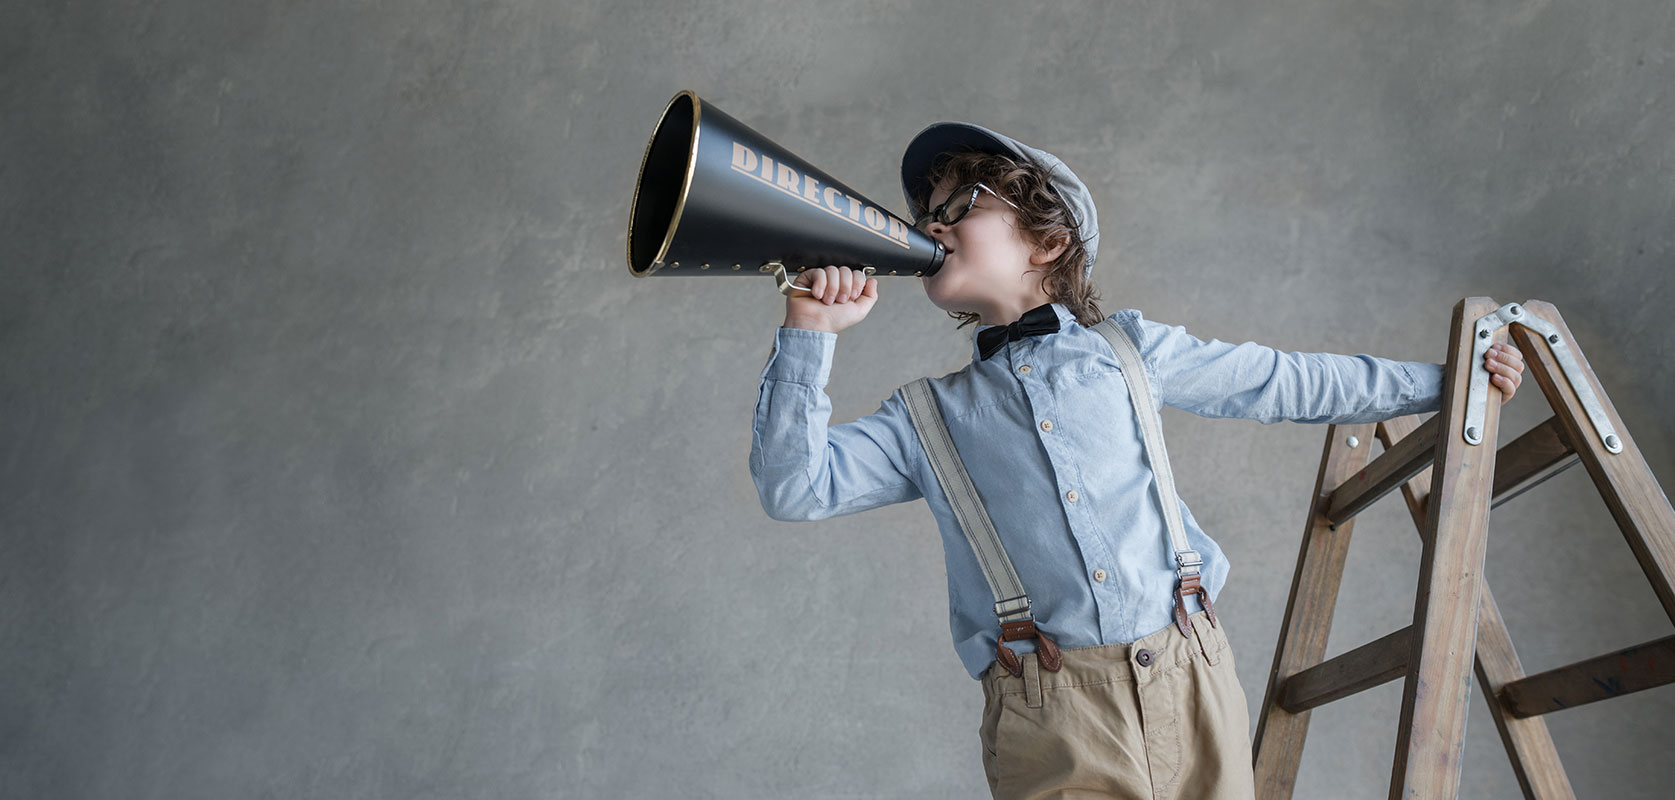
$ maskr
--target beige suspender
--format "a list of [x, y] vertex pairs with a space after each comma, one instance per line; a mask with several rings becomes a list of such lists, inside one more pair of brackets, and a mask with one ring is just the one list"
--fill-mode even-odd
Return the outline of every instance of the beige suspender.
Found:
[[975, 489], [952, 441], [927, 379], [922, 378], [902, 388], [914, 427], [920, 438], [934, 471], [977, 558], [996, 601], [993, 608], [1001, 622], [1031, 618], [1029, 599], [999, 539], [998, 534]]
[[940, 486], [951, 505], [966, 539], [970, 543], [995, 599], [994, 610], [1001, 623], [1002, 633], [997, 646], [997, 660], [1015, 676], [1022, 675], [1022, 664], [1015, 652], [1006, 646], [1005, 642], [1038, 637], [1042, 668], [1056, 672], [1062, 665], [1059, 649], [1053, 641], [1035, 627], [1028, 597], [952, 441], [927, 377], [901, 387], [911, 420]]
[[[1062, 666], [1061, 652], [1053, 641], [1035, 628], [1027, 595], [950, 437], [928, 379], [922, 378], [901, 388], [910, 417], [932, 468], [979, 563], [995, 601], [994, 609], [1003, 631], [997, 649], [997, 660], [1015, 675], [1021, 675], [1022, 663], [1005, 642], [1029, 638], [1039, 638], [1041, 666], [1055, 672]], [[1177, 571], [1175, 620], [1183, 635], [1192, 635], [1183, 603], [1186, 596], [1197, 595], [1214, 625], [1215, 619], [1207, 589], [1200, 584], [1201, 555], [1189, 548], [1158, 417], [1140, 355], [1132, 339], [1110, 318], [1093, 327], [1107, 340], [1120, 363], [1142, 434]]]
[[1093, 326], [1108, 342], [1119, 360], [1141, 430], [1148, 464], [1152, 470], [1177, 574], [1174, 607], [1175, 620], [1182, 635], [1190, 637], [1191, 630], [1184, 604], [1185, 597], [1197, 595], [1213, 626], [1216, 622], [1208, 590], [1201, 583], [1202, 556], [1190, 548], [1185, 534], [1184, 523], [1162, 434], [1160, 417], [1154, 404], [1141, 356], [1135, 343], [1112, 317]]

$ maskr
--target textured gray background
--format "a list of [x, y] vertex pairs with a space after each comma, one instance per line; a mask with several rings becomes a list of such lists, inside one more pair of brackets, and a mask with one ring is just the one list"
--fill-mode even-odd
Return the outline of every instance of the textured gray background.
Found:
[[[1440, 361], [1451, 307], [1465, 295], [1558, 304], [1663, 483], [1675, 480], [1675, 448], [1667, 424], [1675, 222], [1675, 13], [1665, 1], [1003, 4], [564, 2], [248, 3], [4, 2], [0, 38], [0, 796], [22, 798], [976, 797], [983, 791], [976, 733], [981, 697], [948, 644], [940, 542], [921, 503], [804, 526], [772, 522], [760, 511], [746, 466], [756, 380], [783, 306], [763, 279], [631, 279], [623, 265], [626, 212], [646, 137], [668, 97], [687, 87], [874, 198], [899, 209], [894, 163], [905, 140], [933, 119], [969, 118], [1060, 153], [1091, 184], [1102, 207], [1104, 301], [1223, 340]], [[1531, 672], [1668, 634], [1670, 626], [1581, 469], [1495, 512], [1487, 574]], [[1167, 416], [1181, 492], [1235, 565], [1220, 604], [1253, 712], [1261, 699], [1324, 429]], [[961, 366], [970, 344], [908, 279], [889, 279], [870, 320], [841, 336], [831, 392], [839, 421], [869, 412], [897, 384]], [[1675, 693], [1661, 689], [1548, 717], [1579, 796], [1667, 797]], [[1402, 690], [1395, 682], [1315, 713], [1298, 797], [1382, 797]], [[1399, 501], [1361, 519], [1331, 646], [1334, 655], [1403, 626], [1411, 613], [1418, 544]], [[1515, 797], [1518, 790], [1481, 699], [1473, 698], [1462, 796]], [[1533, 382], [1506, 411], [1506, 439], [1546, 417]]]

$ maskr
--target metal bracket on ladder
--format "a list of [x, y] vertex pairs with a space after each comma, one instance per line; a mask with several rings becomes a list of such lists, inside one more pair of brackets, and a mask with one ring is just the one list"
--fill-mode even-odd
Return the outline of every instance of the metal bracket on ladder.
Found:
[[1525, 314], [1519, 303], [1509, 303], [1477, 320], [1474, 327], [1472, 374], [1468, 389], [1467, 408], [1463, 433], [1465, 441], [1472, 445], [1482, 444], [1490, 375], [1483, 365], [1484, 356], [1493, 342], [1493, 333], [1501, 328], [1515, 323], [1533, 330], [1546, 340], [1555, 358], [1608, 452], [1618, 454], [1622, 452], [1623, 446], [1603, 408], [1566, 342], [1552, 323], [1532, 314]]

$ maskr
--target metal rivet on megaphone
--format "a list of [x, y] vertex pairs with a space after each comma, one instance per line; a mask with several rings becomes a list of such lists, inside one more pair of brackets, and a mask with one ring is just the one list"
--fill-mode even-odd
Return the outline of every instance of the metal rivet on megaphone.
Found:
[[782, 294], [809, 291], [792, 285], [788, 273], [829, 265], [846, 265], [872, 275], [928, 276], [941, 268], [945, 251], [933, 238], [686, 90], [672, 98], [648, 144], [635, 190], [627, 238], [627, 258], [632, 275], [723, 275], [772, 273]]

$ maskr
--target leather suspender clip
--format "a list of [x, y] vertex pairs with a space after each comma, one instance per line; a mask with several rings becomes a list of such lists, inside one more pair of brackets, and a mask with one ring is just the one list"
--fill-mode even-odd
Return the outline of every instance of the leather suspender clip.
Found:
[[1062, 666], [1062, 654], [1055, 642], [1036, 628], [1033, 618], [1001, 623], [1002, 632], [997, 645], [997, 661], [1016, 677], [1022, 676], [1023, 670], [1021, 659], [1014, 651], [1006, 646], [1005, 642], [1034, 638], [1038, 639], [1038, 657], [1042, 668], [1050, 672], [1058, 672]]
[[1177, 585], [1175, 593], [1174, 610], [1176, 623], [1182, 635], [1190, 638], [1192, 633], [1185, 607], [1185, 599], [1196, 594], [1214, 628], [1217, 622], [1210, 597], [1206, 587], [1201, 585], [1201, 575], [1196, 572], [1189, 574], [1182, 574], [1178, 571]]

